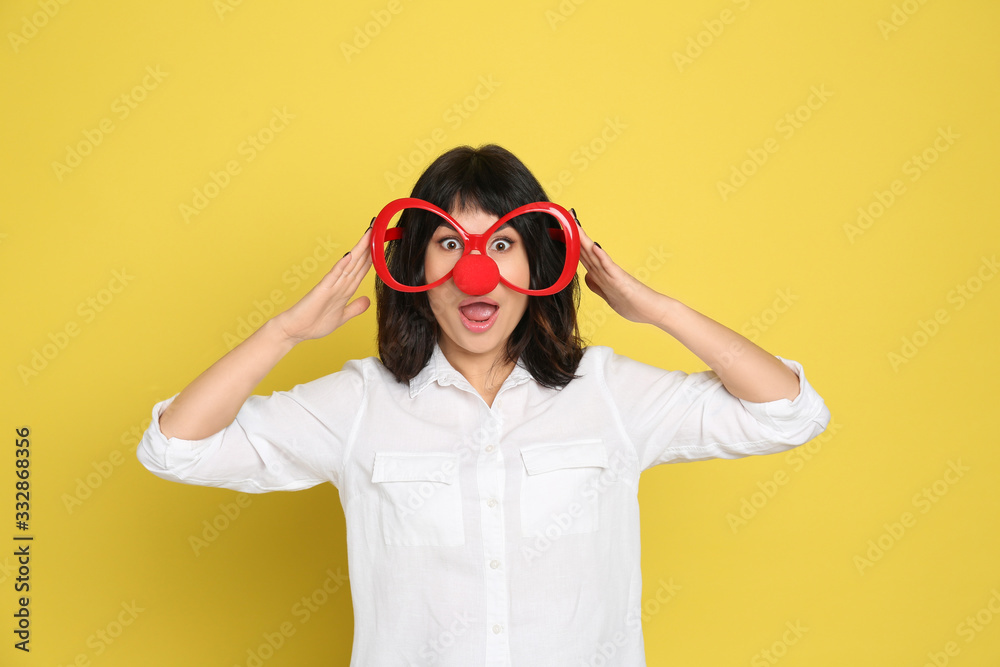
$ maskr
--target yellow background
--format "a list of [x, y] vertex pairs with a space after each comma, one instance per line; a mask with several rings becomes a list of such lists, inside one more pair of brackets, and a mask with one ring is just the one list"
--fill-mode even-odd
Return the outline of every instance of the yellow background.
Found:
[[[800, 361], [833, 413], [831, 429], [804, 454], [659, 467], [645, 473], [641, 490], [646, 647], [649, 665], [925, 665], [996, 665], [1000, 650], [1000, 601], [996, 335], [1000, 285], [991, 264], [1000, 249], [996, 184], [1000, 6], [993, 2], [710, 0], [665, 3], [552, 0], [510, 3], [193, 1], [158, 3], [15, 0], [0, 4], [0, 144], [3, 150], [0, 231], [4, 455], [0, 458], [0, 661], [3, 665], [240, 666], [285, 622], [296, 630], [263, 665], [347, 665], [353, 629], [349, 591], [344, 585], [304, 620], [292, 610], [347, 565], [343, 515], [333, 486], [253, 497], [160, 481], [138, 465], [133, 452], [154, 403], [175, 393], [226, 352], [241, 323], [287, 307], [355, 242], [384, 203], [409, 193], [417, 173], [448, 147], [496, 142], [515, 152], [619, 264], [655, 288], [752, 337], [769, 352]], [[32, 428], [32, 652], [13, 650], [14, 428]], [[659, 366], [699, 372], [705, 365], [659, 329], [624, 322], [586, 291], [580, 319], [591, 342]], [[328, 338], [294, 349], [256, 390], [265, 394], [339, 370], [347, 359], [374, 355], [374, 308]], [[232, 160], [239, 169], [196, 216], [181, 213]], [[191, 544], [213, 520], [226, 528], [198, 551]], [[724, 197], [718, 186], [741, 168], [750, 175]], [[79, 164], [67, 171], [53, 166], [82, 144]], [[879, 213], [879, 199], [890, 204], [862, 230], [858, 207]], [[732, 524], [745, 502], [758, 507], [746, 524]], [[294, 116], [268, 137], [275, 110]], [[250, 158], [248, 135], [272, 140]], [[373, 273], [359, 292], [373, 296]], [[926, 171], [911, 161], [926, 152]]]

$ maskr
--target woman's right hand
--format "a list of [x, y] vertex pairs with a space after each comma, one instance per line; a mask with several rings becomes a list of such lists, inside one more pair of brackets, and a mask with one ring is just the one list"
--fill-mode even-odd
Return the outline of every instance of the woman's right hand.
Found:
[[369, 228], [349, 253], [340, 259], [312, 290], [290, 308], [274, 317], [275, 322], [290, 340], [296, 343], [304, 340], [321, 338], [331, 333], [350, 319], [365, 312], [371, 304], [369, 297], [362, 296], [350, 301], [372, 265], [370, 248], [371, 228]]

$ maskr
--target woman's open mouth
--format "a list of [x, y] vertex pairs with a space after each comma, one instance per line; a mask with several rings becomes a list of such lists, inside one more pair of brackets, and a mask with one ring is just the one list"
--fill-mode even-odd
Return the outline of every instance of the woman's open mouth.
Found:
[[459, 305], [459, 312], [464, 326], [471, 331], [478, 332], [489, 330], [496, 320], [499, 310], [499, 305], [491, 300], [476, 300], [470, 299], [463, 305]]

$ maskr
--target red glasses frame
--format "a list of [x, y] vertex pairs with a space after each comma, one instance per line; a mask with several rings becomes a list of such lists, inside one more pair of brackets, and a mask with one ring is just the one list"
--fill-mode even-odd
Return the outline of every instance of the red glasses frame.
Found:
[[390, 275], [384, 256], [384, 244], [388, 241], [401, 239], [406, 229], [397, 227], [388, 228], [389, 222], [396, 213], [407, 208], [418, 208], [434, 213], [449, 223], [462, 238], [464, 247], [463, 253], [456, 266], [474, 250], [478, 250], [483, 257], [487, 257], [487, 242], [494, 232], [513, 218], [531, 212], [542, 212], [550, 214], [559, 221], [561, 229], [548, 228], [548, 233], [552, 239], [566, 243], [566, 260], [560, 278], [550, 287], [539, 290], [524, 289], [499, 276], [499, 282], [511, 289], [520, 293], [533, 296], [542, 296], [554, 294], [565, 288], [575, 276], [579, 260], [580, 240], [575, 219], [565, 208], [551, 202], [536, 202], [523, 205], [501, 217], [484, 234], [470, 234], [451, 216], [441, 208], [427, 201], [415, 198], [401, 198], [392, 201], [383, 208], [374, 221], [371, 245], [371, 257], [378, 276], [392, 289], [403, 292], [420, 292], [429, 290], [443, 283], [453, 275], [454, 268], [437, 280], [427, 285], [409, 286], [401, 284]]

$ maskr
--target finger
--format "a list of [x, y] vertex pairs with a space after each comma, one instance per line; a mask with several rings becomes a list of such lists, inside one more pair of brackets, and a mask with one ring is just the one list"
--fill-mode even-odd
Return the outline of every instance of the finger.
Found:
[[585, 275], [585, 282], [592, 291], [603, 299], [607, 300], [606, 294], [597, 281], [590, 273]]
[[345, 267], [341, 279], [343, 289], [352, 293], [356, 291], [372, 265], [370, 259], [366, 256], [356, 256], [352, 250], [348, 258], [351, 261]]
[[583, 229], [582, 227], [578, 226], [577, 229], [580, 240], [581, 246], [581, 250], [585, 248], [589, 248], [593, 245], [593, 240], [589, 236]]
[[344, 313], [345, 321], [353, 318], [367, 311], [371, 304], [370, 298], [366, 296], [361, 296], [354, 300], [345, 307], [343, 313]]
[[610, 276], [622, 270], [613, 260], [607, 252], [597, 244], [595, 242], [589, 249], [589, 256], [596, 269], [604, 276]]
[[598, 255], [599, 251], [594, 243], [592, 241], [586, 246], [581, 245], [581, 259], [589, 271], [595, 273], [602, 278], [606, 277], [608, 272], [607, 267], [602, 261], [602, 257]]
[[338, 281], [345, 271], [349, 264], [350, 258], [350, 252], [346, 253], [332, 265], [330, 269], [325, 273], [315, 287], [323, 286], [327, 288], [331, 287]]
[[370, 242], [373, 231], [370, 227], [362, 236], [354, 247], [349, 251], [348, 260], [345, 265], [344, 272], [345, 276], [353, 282], [359, 283], [367, 273], [372, 264]]
[[577, 228], [580, 244], [579, 262], [585, 267], [584, 282], [592, 291], [597, 292], [594, 288], [591, 282], [592, 279], [590, 275], [594, 268], [594, 260], [589, 250], [592, 246], [593, 242], [583, 229], [579, 222], [575, 213], [575, 210], [571, 209], [571, 212], [577, 224]]
[[594, 262], [594, 258], [592, 253], [593, 241], [582, 230], [582, 228], [578, 228], [580, 235], [580, 259], [588, 271], [592, 269]]
[[[354, 276], [359, 264], [365, 268], [360, 272], [362, 277], [367, 273], [367, 269], [370, 264], [370, 260], [359, 262], [357, 260], [359, 256], [365, 256], [356, 245], [336, 261], [330, 269], [322, 278], [317, 286], [321, 286], [326, 289], [332, 289], [342, 280], [350, 281], [348, 283], [354, 282]], [[356, 282], [360, 283], [360, 277]]]
[[352, 255], [361, 256], [366, 249], [370, 253], [371, 238], [374, 232], [373, 228], [368, 228], [351, 250]]

